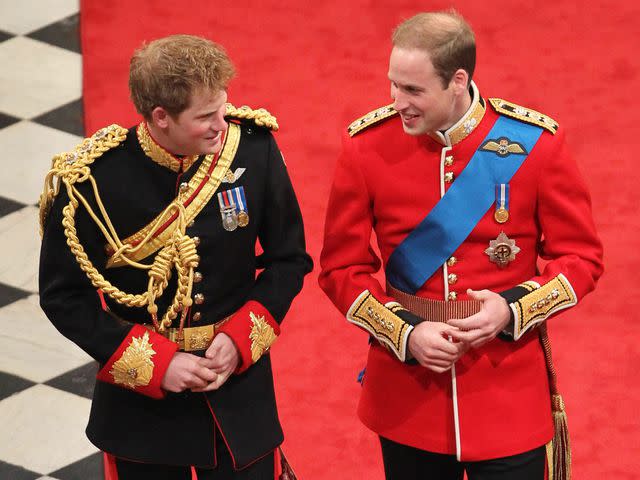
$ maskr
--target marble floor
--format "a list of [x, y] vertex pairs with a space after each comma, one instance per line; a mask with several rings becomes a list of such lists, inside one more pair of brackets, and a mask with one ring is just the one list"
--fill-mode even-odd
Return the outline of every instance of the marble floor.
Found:
[[48, 321], [38, 306], [37, 277], [39, 246], [37, 203], [52, 156], [73, 147], [83, 136], [81, 69], [82, 61], [78, 31], [78, 0], [0, 0], [0, 148], [2, 156], [0, 182], [0, 480], [89, 480], [102, 478], [102, 456], [84, 435], [96, 369], [94, 362], [82, 351], [59, 334]]

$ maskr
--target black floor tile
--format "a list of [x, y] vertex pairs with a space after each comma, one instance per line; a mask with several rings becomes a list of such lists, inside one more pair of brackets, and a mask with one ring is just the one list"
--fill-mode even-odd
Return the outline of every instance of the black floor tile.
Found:
[[97, 480], [103, 478], [103, 456], [102, 452], [98, 452], [48, 475], [52, 477], [61, 480]]
[[32, 294], [27, 291], [13, 287], [0, 283], [0, 308], [19, 300], [27, 297]]
[[0, 42], [2, 42], [9, 39], [10, 38], [12, 38], [16, 35], [3, 31], [4, 30], [0, 30]]
[[93, 394], [93, 390], [98, 367], [94, 361], [83, 366], [68, 372], [46, 382], [45, 384], [67, 392], [73, 393], [80, 396], [91, 399]]
[[0, 129], [4, 128], [20, 121], [22, 119], [0, 112]]
[[76, 135], [84, 137], [84, 121], [82, 100], [81, 98], [32, 119], [33, 122], [67, 132]]
[[0, 218], [4, 216], [14, 212], [26, 206], [26, 205], [16, 201], [0, 196]]
[[80, 53], [79, 31], [78, 27], [79, 21], [79, 15], [75, 14], [64, 19], [41, 28], [25, 36], [75, 52]]
[[42, 475], [36, 473], [14, 465], [0, 461], [0, 479], [15, 480], [34, 480], [41, 477]]
[[[29, 380], [0, 371], [0, 400], [1, 400], [21, 391], [26, 389], [37, 384]], [[0, 474], [0, 478], [3, 478]]]

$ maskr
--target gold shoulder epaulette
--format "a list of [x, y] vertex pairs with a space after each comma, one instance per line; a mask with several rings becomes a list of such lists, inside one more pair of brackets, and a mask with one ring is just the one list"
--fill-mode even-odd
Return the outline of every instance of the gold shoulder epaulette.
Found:
[[499, 98], [489, 98], [489, 101], [492, 106], [498, 113], [521, 121], [539, 126], [554, 134], [556, 133], [559, 126], [557, 122], [548, 116], [534, 110], [527, 108], [518, 105]]
[[[42, 234], [45, 222], [54, 199], [58, 192], [61, 181], [70, 185], [77, 182], [85, 181], [90, 175], [89, 165], [109, 150], [119, 145], [126, 137], [128, 130], [116, 124], [113, 124], [99, 130], [90, 137], [86, 138], [71, 151], [58, 154], [53, 157], [51, 167], [45, 179], [44, 189], [39, 202], [40, 233]], [[58, 181], [54, 186], [54, 181], [57, 177]]]
[[372, 111], [352, 122], [348, 127], [348, 132], [350, 136], [353, 136], [359, 132], [385, 119], [393, 116], [397, 114], [397, 111], [393, 108], [392, 103]]
[[233, 118], [243, 120], [249, 120], [258, 126], [267, 128], [273, 131], [278, 131], [279, 127], [275, 116], [271, 115], [266, 109], [260, 108], [255, 110], [245, 105], [238, 108], [227, 102], [226, 107], [226, 111], [225, 118]]

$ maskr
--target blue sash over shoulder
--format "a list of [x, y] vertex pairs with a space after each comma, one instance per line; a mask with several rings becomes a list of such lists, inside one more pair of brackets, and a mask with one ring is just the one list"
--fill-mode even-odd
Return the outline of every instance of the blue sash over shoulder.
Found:
[[[495, 186], [501, 184], [507, 184], [522, 164], [542, 133], [542, 128], [506, 117], [500, 116], [465, 168], [445, 194], [424, 219], [391, 254], [387, 263], [386, 270], [387, 281], [395, 288], [414, 295], [420, 288], [465, 240], [495, 201]], [[517, 144], [515, 149], [507, 148]]]

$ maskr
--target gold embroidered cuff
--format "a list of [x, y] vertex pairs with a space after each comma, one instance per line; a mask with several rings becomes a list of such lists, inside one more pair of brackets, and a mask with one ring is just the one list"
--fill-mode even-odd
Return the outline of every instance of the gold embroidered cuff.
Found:
[[132, 338], [131, 342], [125, 350], [119, 360], [113, 363], [112, 367], [109, 373], [112, 375], [114, 383], [132, 389], [149, 385], [153, 375], [154, 365], [152, 358], [156, 353], [149, 341], [149, 333], [145, 332], [142, 337]]
[[[514, 314], [514, 339], [517, 340], [528, 330], [537, 324], [545, 320], [550, 316], [560, 310], [571, 307], [577, 303], [577, 297], [567, 278], [562, 274], [560, 274], [547, 283], [533, 290], [518, 300], [509, 305]], [[534, 286], [534, 282], [527, 282], [521, 286], [528, 288]]]
[[367, 289], [358, 296], [358, 297], [349, 309], [346, 315], [348, 321], [357, 325], [366, 330], [380, 342], [388, 347], [401, 361], [405, 361], [406, 357], [407, 344], [409, 334], [414, 327], [405, 322], [394, 313], [401, 306], [393, 302], [388, 307], [379, 302]]
[[251, 331], [249, 337], [251, 341], [251, 353], [253, 364], [265, 353], [266, 353], [277, 338], [277, 336], [273, 328], [266, 320], [264, 315], [262, 316], [257, 315], [253, 312], [250, 312], [250, 316], [252, 323]]

